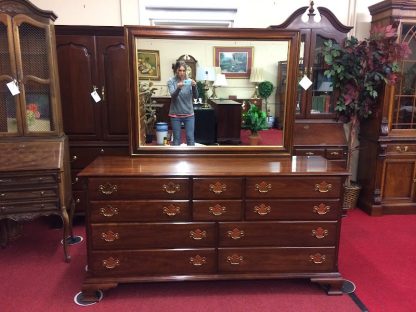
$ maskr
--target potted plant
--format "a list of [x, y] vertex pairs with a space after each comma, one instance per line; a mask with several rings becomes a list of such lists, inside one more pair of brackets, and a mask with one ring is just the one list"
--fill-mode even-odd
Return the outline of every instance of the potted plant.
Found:
[[274, 122], [274, 118], [271, 116], [270, 111], [268, 108], [268, 104], [267, 100], [270, 96], [272, 93], [274, 88], [273, 84], [269, 81], [262, 81], [264, 82], [260, 82], [258, 86], [258, 90], [260, 97], [264, 99], [265, 101], [265, 107], [267, 116], [267, 120], [269, 128], [271, 128], [272, 127]]
[[146, 136], [145, 141], [147, 143], [151, 143], [153, 140], [153, 134], [154, 126], [157, 120], [156, 111], [155, 107], [152, 104], [151, 97], [154, 95], [157, 88], [153, 87], [153, 82], [150, 81], [146, 82], [139, 82], [139, 92], [140, 102], [143, 103], [144, 109], [144, 120]]
[[[324, 60], [327, 66], [324, 75], [331, 79], [333, 88], [337, 95], [337, 100], [335, 108], [337, 119], [349, 124], [347, 169], [352, 173], [351, 154], [356, 148], [356, 139], [359, 129], [360, 123], [376, 112], [378, 108], [378, 98], [386, 84], [394, 84], [398, 81], [399, 61], [410, 54], [410, 50], [406, 43], [397, 43], [397, 29], [392, 25], [384, 27], [374, 27], [370, 33], [370, 38], [359, 41], [355, 37], [347, 38], [342, 46], [329, 40], [325, 44], [323, 51]], [[351, 183], [351, 177], [346, 180], [345, 191], [348, 197], [348, 192], [358, 189], [355, 193], [358, 199], [359, 188]], [[344, 208], [350, 208], [345, 206], [347, 197], [344, 197]], [[357, 200], [353, 197], [351, 201]]]
[[255, 104], [250, 104], [250, 108], [245, 112], [243, 113], [242, 117], [243, 123], [242, 128], [251, 130], [251, 135], [249, 137], [250, 141], [250, 145], [257, 145], [260, 139], [258, 131], [268, 129], [267, 118], [266, 112], [261, 111]]

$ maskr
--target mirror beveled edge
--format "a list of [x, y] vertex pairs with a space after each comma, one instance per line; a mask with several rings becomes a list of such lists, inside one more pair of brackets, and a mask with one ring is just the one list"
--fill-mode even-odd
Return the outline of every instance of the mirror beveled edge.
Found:
[[[297, 80], [297, 69], [299, 60], [300, 31], [284, 30], [279, 30], [268, 28], [194, 28], [147, 26], [125, 26], [125, 37], [128, 55], [130, 101], [129, 106], [129, 147], [131, 155], [185, 155], [199, 154], [230, 155], [287, 155], [292, 153], [293, 135]], [[180, 146], [167, 148], [163, 146], [141, 146], [140, 136], [144, 128], [140, 117], [144, 112], [144, 106], [139, 104], [138, 83], [138, 78], [136, 74], [136, 38], [177, 39], [202, 40], [266, 40], [287, 41], [289, 47], [287, 65], [287, 73], [286, 100], [284, 114], [283, 146], [229, 146], [225, 145], [215, 146]]]

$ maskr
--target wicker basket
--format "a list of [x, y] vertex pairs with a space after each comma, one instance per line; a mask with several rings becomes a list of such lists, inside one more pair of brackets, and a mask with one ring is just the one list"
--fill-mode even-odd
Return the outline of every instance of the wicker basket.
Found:
[[361, 186], [354, 184], [346, 186], [344, 186], [344, 188], [343, 209], [352, 209], [356, 207], [357, 203], [357, 202], [361, 188]]

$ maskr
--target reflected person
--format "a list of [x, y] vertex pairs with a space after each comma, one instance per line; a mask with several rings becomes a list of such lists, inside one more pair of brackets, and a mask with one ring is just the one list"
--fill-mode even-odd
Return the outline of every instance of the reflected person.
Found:
[[174, 76], [168, 80], [167, 84], [171, 99], [169, 114], [171, 121], [173, 136], [173, 145], [177, 146], [181, 144], [181, 124], [184, 124], [186, 136], [186, 142], [189, 147], [195, 145], [194, 133], [195, 123], [193, 104], [193, 98], [198, 98], [198, 92], [195, 80], [186, 77], [187, 64], [182, 61], [177, 61], [172, 67], [174, 74]]

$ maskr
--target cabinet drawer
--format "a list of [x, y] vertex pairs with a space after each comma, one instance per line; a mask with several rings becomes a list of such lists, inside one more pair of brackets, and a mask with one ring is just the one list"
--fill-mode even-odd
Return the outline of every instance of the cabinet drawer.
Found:
[[416, 153], [416, 145], [408, 144], [388, 144], [387, 147], [387, 153], [390, 154], [399, 154], [401, 155], [412, 154]]
[[112, 199], [188, 199], [189, 195], [189, 180], [182, 178], [114, 178], [93, 178], [89, 179], [88, 190], [89, 188], [89, 200]]
[[334, 247], [318, 247], [314, 248], [219, 248], [218, 253], [219, 261], [218, 265], [219, 269], [219, 273], [297, 273], [328, 272], [336, 270], [336, 251]]
[[246, 197], [249, 198], [338, 198], [341, 194], [341, 179], [337, 177], [278, 177], [274, 178], [260, 177], [246, 178]]
[[332, 199], [330, 200], [326, 199], [324, 200], [247, 200], [245, 206], [245, 219], [248, 220], [337, 220], [339, 217], [341, 212], [339, 199]]
[[242, 178], [194, 178], [193, 181], [193, 197], [196, 199], [224, 199], [241, 198], [242, 192]]
[[104, 155], [129, 155], [128, 147], [70, 147], [70, 160], [72, 169], [82, 169], [92, 162], [96, 157]]
[[224, 247], [249, 246], [276, 246], [287, 247], [324, 246], [335, 246], [338, 235], [338, 231], [337, 222], [333, 221], [317, 222], [294, 222], [282, 221], [280, 222], [243, 222], [233, 223], [223, 222], [219, 224], [219, 245]]
[[214, 223], [177, 223], [173, 224], [155, 223], [132, 223], [124, 224], [111, 223], [107, 224], [91, 224], [91, 240], [93, 249], [131, 249], [154, 248], [185, 248], [214, 247], [216, 240], [216, 227]]
[[47, 200], [40, 202], [32, 202], [34, 201], [26, 202], [20, 202], [12, 203], [0, 204], [0, 216], [8, 214], [9, 215], [13, 214], [26, 213], [35, 212], [39, 215], [43, 211], [57, 211], [60, 209], [58, 200]]
[[193, 221], [204, 221], [237, 220], [241, 220], [242, 216], [242, 204], [241, 200], [229, 200], [213, 201], [193, 200]]
[[146, 201], [97, 201], [90, 202], [90, 219], [92, 223], [107, 222], [130, 222], [173, 221], [190, 221], [190, 212], [189, 201], [181, 200], [173, 201], [166, 201], [148, 200]]
[[58, 192], [57, 185], [54, 189], [50, 185], [48, 189], [42, 188], [37, 189], [34, 187], [30, 189], [12, 190], [5, 191], [0, 193], [0, 202], [11, 200], [37, 200], [37, 201], [41, 200], [54, 199], [54, 198], [58, 199]]
[[215, 249], [202, 249], [170, 250], [144, 250], [122, 251], [92, 251], [88, 260], [88, 271], [95, 276], [101, 275], [106, 277], [117, 276], [126, 276], [130, 277], [135, 275], [148, 276], [150, 281], [151, 276], [160, 275], [180, 275], [201, 274], [216, 273], [217, 258]]
[[339, 148], [327, 148], [325, 153], [325, 157], [328, 159], [342, 159], [346, 158], [346, 151], [343, 150], [345, 149]]
[[299, 156], [321, 156], [325, 157], [325, 150], [324, 148], [318, 149], [306, 148], [308, 149], [299, 148], [295, 148], [294, 151], [294, 155]]
[[46, 184], [51, 183], [49, 184], [54, 184], [58, 183], [58, 173], [52, 173], [46, 174], [32, 174], [28, 175], [10, 176], [0, 176], [0, 189], [3, 189], [15, 186], [21, 188], [27, 185], [35, 185]]

